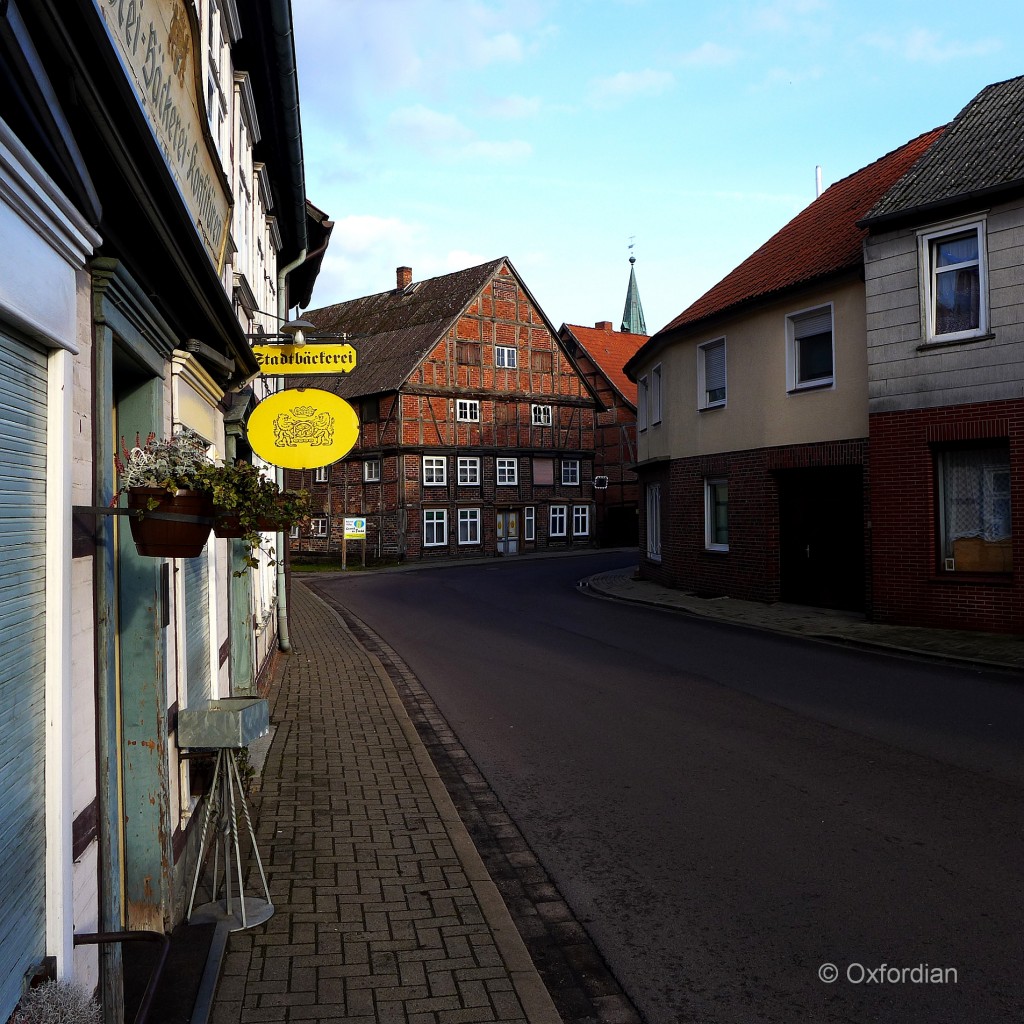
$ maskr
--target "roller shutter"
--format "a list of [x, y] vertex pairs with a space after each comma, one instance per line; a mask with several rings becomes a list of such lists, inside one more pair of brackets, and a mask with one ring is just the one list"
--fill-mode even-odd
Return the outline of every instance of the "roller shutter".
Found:
[[0, 642], [0, 1019], [5, 1019], [19, 999], [25, 970], [45, 956], [45, 580], [47, 373], [45, 353], [0, 334]]
[[195, 707], [211, 698], [211, 651], [208, 560], [205, 550], [199, 557], [183, 560], [184, 572], [187, 677], [187, 706]]

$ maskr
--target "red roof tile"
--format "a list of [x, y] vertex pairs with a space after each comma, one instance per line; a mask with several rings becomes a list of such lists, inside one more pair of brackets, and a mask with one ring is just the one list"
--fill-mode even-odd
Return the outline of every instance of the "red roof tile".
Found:
[[868, 231], [856, 225], [894, 183], [913, 166], [945, 130], [944, 126], [927, 132], [831, 186], [742, 263], [653, 337], [657, 338], [673, 330], [718, 315], [742, 303], [774, 294], [860, 265], [862, 261], [862, 242]]
[[623, 367], [628, 361], [648, 340], [648, 336], [612, 330], [608, 321], [608, 330], [598, 326], [591, 328], [568, 324], [564, 325], [571, 333], [589, 357], [604, 373], [615, 388], [635, 407], [637, 400], [637, 386], [624, 374]]

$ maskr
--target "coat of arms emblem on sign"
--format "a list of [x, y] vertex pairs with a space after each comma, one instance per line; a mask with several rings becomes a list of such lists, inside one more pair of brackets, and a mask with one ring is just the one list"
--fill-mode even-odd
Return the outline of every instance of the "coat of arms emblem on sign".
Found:
[[312, 447], [323, 447], [333, 445], [335, 426], [335, 418], [327, 411], [318, 411], [314, 406], [299, 406], [279, 414], [273, 421], [276, 446], [294, 448], [304, 445]]

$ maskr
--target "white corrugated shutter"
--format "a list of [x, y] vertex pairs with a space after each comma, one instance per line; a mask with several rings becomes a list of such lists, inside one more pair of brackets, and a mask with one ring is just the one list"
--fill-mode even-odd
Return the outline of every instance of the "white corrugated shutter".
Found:
[[187, 706], [194, 708], [211, 698], [211, 652], [208, 559], [205, 550], [199, 557], [183, 560], [186, 639], [187, 685]]
[[47, 374], [46, 353], [0, 334], [0, 624], [0, 1019], [5, 1019], [19, 999], [25, 970], [45, 956], [45, 582]]

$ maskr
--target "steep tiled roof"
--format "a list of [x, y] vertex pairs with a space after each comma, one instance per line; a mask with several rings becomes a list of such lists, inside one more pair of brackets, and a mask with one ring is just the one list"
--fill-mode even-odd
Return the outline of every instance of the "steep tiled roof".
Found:
[[652, 343], [671, 331], [723, 313], [738, 305], [775, 294], [859, 266], [862, 260], [862, 243], [867, 231], [856, 224], [873, 205], [929, 148], [942, 134], [943, 128], [938, 128], [920, 136], [831, 186], [742, 263], [653, 337]]
[[931, 208], [966, 197], [987, 195], [1008, 187], [1024, 187], [1024, 76], [987, 86], [961, 111], [926, 155], [877, 202], [864, 220], [869, 223], [880, 218], [892, 218], [919, 208]]
[[628, 361], [648, 340], [648, 335], [613, 331], [609, 322], [607, 327], [587, 327], [565, 324], [562, 329], [569, 332], [592, 362], [600, 368], [610, 382], [629, 403], [635, 407], [637, 400], [637, 386], [625, 375], [623, 368]]
[[326, 388], [344, 397], [363, 396], [397, 390], [442, 337], [506, 260], [501, 258], [478, 266], [411, 284], [402, 290], [395, 289], [306, 312], [302, 315], [315, 325], [319, 333], [346, 334], [357, 352], [357, 365], [350, 374], [334, 377], [292, 377], [288, 386]]

